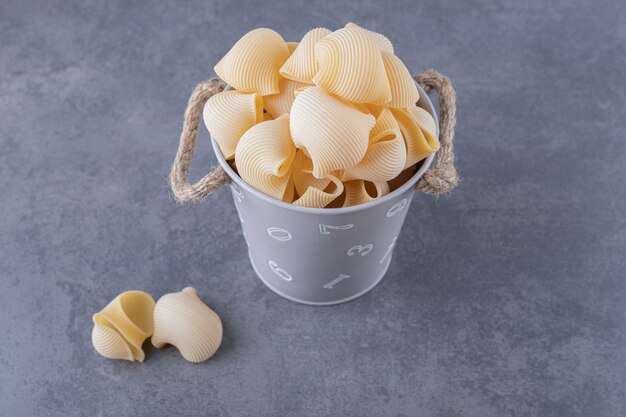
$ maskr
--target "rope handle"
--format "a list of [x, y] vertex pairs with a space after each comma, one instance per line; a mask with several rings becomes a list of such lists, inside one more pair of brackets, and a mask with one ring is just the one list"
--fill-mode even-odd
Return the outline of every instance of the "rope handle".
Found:
[[[170, 185], [177, 202], [196, 202], [213, 193], [230, 182], [228, 175], [221, 167], [216, 168], [208, 174], [193, 184], [189, 184], [189, 168], [195, 149], [199, 123], [205, 103], [214, 95], [224, 90], [227, 84], [218, 77], [214, 77], [197, 85], [190, 97], [184, 115], [183, 128], [180, 136], [178, 150], [170, 174]], [[440, 149], [438, 150], [431, 166], [417, 184], [417, 189], [424, 193], [437, 195], [449, 192], [457, 186], [459, 180], [454, 163], [453, 140], [456, 121], [456, 94], [451, 82], [448, 78], [433, 70], [429, 70], [413, 77], [427, 92], [434, 90], [438, 93], [440, 104]]]

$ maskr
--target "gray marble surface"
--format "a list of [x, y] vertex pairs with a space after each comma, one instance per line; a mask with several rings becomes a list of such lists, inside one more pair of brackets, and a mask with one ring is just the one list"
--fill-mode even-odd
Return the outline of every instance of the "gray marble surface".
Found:
[[[510, 1], [309, 1], [167, 2], [2, 0], [0, 12], [0, 416], [208, 415], [213, 416], [616, 416], [626, 416], [626, 115], [626, 2], [615, 0]], [[194, 84], [212, 75], [212, 65], [249, 29], [265, 26], [278, 30], [287, 40], [297, 40], [313, 26], [339, 27], [351, 20], [389, 35], [400, 56], [415, 73], [433, 67], [453, 78], [458, 92], [457, 152], [462, 184], [453, 194], [438, 199], [422, 195], [415, 198], [388, 274], [375, 290], [354, 302], [333, 307], [308, 307], [283, 300], [264, 287], [251, 270], [230, 193], [222, 192], [197, 205], [175, 205], [165, 181], [176, 149], [183, 109]], [[201, 297], [221, 315], [225, 328], [223, 344], [215, 358], [201, 365], [185, 363], [174, 348], [148, 352], [144, 364], [105, 360], [90, 345], [91, 316], [122, 290], [141, 288], [157, 297], [189, 285], [196, 287]], [[202, 133], [193, 172], [196, 179], [214, 163], [206, 132]]]

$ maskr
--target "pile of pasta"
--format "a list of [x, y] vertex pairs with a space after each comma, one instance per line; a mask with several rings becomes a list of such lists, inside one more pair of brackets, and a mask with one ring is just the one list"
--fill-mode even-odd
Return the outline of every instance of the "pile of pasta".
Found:
[[387, 37], [349, 22], [345, 27], [333, 32], [324, 28], [316, 28], [306, 33], [299, 43], [286, 41], [275, 31], [265, 28], [252, 30], [240, 39], [215, 67], [216, 74], [230, 86], [226, 90], [210, 98], [204, 107], [203, 116], [206, 126], [226, 159], [244, 180], [258, 190], [274, 198], [300, 206], [313, 207], [348, 207], [380, 198], [413, 174], [417, 163], [436, 151], [439, 147], [434, 118], [417, 104], [419, 93], [407, 68], [395, 54], [393, 46]]

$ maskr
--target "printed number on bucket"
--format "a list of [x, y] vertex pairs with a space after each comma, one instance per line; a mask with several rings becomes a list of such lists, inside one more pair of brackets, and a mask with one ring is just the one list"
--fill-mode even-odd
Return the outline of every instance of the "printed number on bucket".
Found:
[[339, 226], [335, 226], [324, 224], [319, 224], [319, 226], [320, 234], [325, 235], [331, 234], [331, 230], [346, 230], [354, 228], [354, 224], [348, 224]]
[[388, 256], [390, 256], [395, 245], [397, 239], [397, 235], [392, 241], [387, 250], [385, 254], [381, 260], [380, 259], [380, 264], [382, 264]]
[[244, 199], [244, 195], [237, 185], [233, 184], [231, 184], [231, 189], [237, 200], [240, 202]]
[[405, 198], [394, 204], [388, 211], [386, 215], [387, 218], [392, 217], [402, 211], [407, 204], [409, 199]]
[[279, 267], [277, 263], [271, 260], [267, 262], [271, 270], [278, 276], [286, 281], [292, 281], [293, 279], [291, 275], [286, 271], [283, 269]]
[[282, 228], [278, 227], [268, 227], [267, 230], [268, 235], [274, 239], [278, 241], [288, 241], [292, 239], [292, 236], [290, 232]]
[[364, 245], [356, 245], [350, 248], [347, 252], [347, 256], [352, 256], [356, 254], [360, 254], [361, 256], [365, 256], [367, 255], [373, 250], [374, 246], [373, 244], [368, 244]]
[[350, 275], [344, 274], [343, 273], [338, 275], [338, 277], [324, 285], [323, 284], [323, 288], [332, 290], [335, 285], [348, 278], [350, 278]]

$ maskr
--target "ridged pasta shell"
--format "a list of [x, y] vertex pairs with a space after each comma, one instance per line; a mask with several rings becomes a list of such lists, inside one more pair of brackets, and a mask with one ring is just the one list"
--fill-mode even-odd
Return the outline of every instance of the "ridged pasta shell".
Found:
[[383, 109], [374, 126], [370, 133], [369, 146], [364, 158], [356, 165], [345, 170], [342, 177], [344, 181], [348, 180], [359, 179], [375, 182], [388, 181], [396, 177], [403, 169], [406, 161], [407, 153], [401, 131], [393, 115], [389, 109]]
[[340, 196], [344, 191], [344, 185], [335, 175], [330, 175], [326, 178], [329, 180], [329, 184], [323, 189], [311, 186], [296, 200], [293, 203], [294, 205], [315, 208], [321, 208], [325, 207]]
[[310, 84], [317, 71], [318, 65], [315, 58], [315, 46], [318, 41], [332, 32], [328, 29], [324, 28], [315, 28], [306, 33], [295, 50], [280, 69], [280, 74], [284, 77], [296, 81]]
[[318, 87], [309, 87], [297, 95], [292, 106], [290, 117], [290, 123], [291, 135], [297, 148], [305, 148], [313, 163], [313, 175], [318, 178], [324, 178], [333, 171], [351, 167], [358, 163], [364, 156], [367, 150], [369, 139], [369, 133], [375, 123], [375, 117], [360, 111], [351, 105], [327, 94]]
[[419, 93], [415, 83], [409, 71], [401, 60], [391, 53], [386, 52], [382, 52], [382, 56], [385, 69], [390, 86], [392, 97], [391, 101], [386, 104], [387, 107], [398, 108], [407, 108], [416, 105], [419, 99]]
[[440, 145], [436, 135], [436, 124], [432, 116], [425, 110], [415, 105], [405, 109], [391, 109], [397, 121], [404, 138], [407, 150], [407, 156], [405, 169], [425, 158], [438, 150]]
[[289, 118], [289, 114], [284, 114], [277, 119], [260, 123], [249, 129], [242, 137], [236, 149], [236, 158], [238, 171], [243, 180], [260, 191], [277, 199], [282, 200], [285, 196], [287, 186], [290, 179], [290, 169], [292, 161], [295, 156], [296, 149], [291, 139]]
[[383, 105], [387, 103], [392, 99], [390, 87], [380, 50], [370, 34], [356, 25], [338, 30], [326, 36], [315, 44], [315, 56], [319, 66], [318, 72], [313, 78], [314, 83], [327, 92], [350, 102]]
[[211, 97], [206, 103], [203, 110], [203, 116], [204, 122], [211, 135], [219, 145], [225, 159], [228, 160], [234, 157], [236, 147], [243, 134], [254, 125], [264, 120], [263, 109], [263, 101], [261, 95], [256, 93], [248, 94], [233, 90], [222, 92]]
[[218, 63], [214, 69], [219, 77], [237, 90], [246, 93], [258, 92], [262, 95], [279, 94], [279, 70], [290, 55], [289, 49], [283, 38], [273, 30], [266, 28], [260, 28], [251, 31], [242, 37]]
[[393, 46], [390, 40], [385, 36], [377, 32], [366, 29], [352, 22], [350, 22], [345, 25], [346, 28], [358, 28], [363, 30], [367, 32], [372, 38], [378, 47], [380, 51], [388, 52], [393, 54], [394, 50]]
[[157, 349], [169, 343], [177, 348], [185, 360], [196, 363], [206, 361], [216, 352], [221, 343], [223, 331], [221, 321], [218, 315], [199, 299], [195, 290], [191, 287], [187, 287], [180, 292], [167, 294], [161, 297], [156, 304], [154, 311], [154, 320], [155, 330], [152, 339], [152, 343]]
[[281, 77], [280, 84], [280, 92], [279, 94], [264, 96], [263, 101], [265, 109], [275, 118], [276, 118], [286, 113], [290, 113], [291, 107], [295, 98], [295, 91], [304, 87], [308, 86], [308, 84], [296, 81], [294, 81]]
[[154, 299], [148, 294], [142, 291], [128, 291], [119, 295], [113, 300], [100, 312], [93, 315], [94, 328], [92, 332], [92, 342], [96, 351], [108, 358], [143, 361], [145, 356], [142, 348], [143, 342], [153, 334], [153, 312], [155, 304]]
[[312, 187], [322, 190], [326, 188], [331, 181], [329, 177], [321, 178], [317, 178], [312, 174], [313, 164], [312, 160], [308, 157], [303, 149], [298, 149], [292, 165], [292, 176], [297, 194], [301, 196], [311, 187]]
[[346, 194], [343, 207], [347, 207], [361, 204], [375, 200], [389, 193], [389, 188], [387, 182], [368, 182], [361, 180], [355, 180], [353, 181], [348, 181], [344, 183]]

